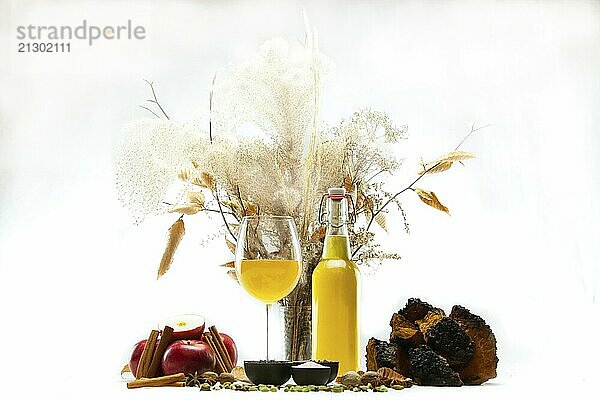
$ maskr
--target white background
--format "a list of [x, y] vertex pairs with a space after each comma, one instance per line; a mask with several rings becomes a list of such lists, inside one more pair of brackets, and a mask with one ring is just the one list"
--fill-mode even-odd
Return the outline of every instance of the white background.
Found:
[[[362, 338], [387, 337], [389, 316], [410, 297], [420, 297], [447, 310], [459, 302], [485, 318], [497, 334], [500, 360], [497, 379], [479, 388], [409, 390], [401, 395], [421, 398], [439, 394], [464, 398], [573, 393], [590, 398], [593, 380], [598, 377], [600, 218], [598, 203], [600, 172], [600, 3], [590, 1], [366, 2], [18, 1], [0, 3], [1, 60], [0, 69], [0, 376], [0, 390], [22, 398], [34, 393], [41, 398], [199, 396], [195, 391], [159, 390], [126, 391], [117, 373], [128, 358], [129, 348], [164, 316], [184, 312], [199, 312], [237, 339], [242, 360], [263, 356], [263, 310], [216, 267], [231, 257], [221, 241], [199, 245], [208, 227], [219, 220], [189, 219], [187, 234], [170, 272], [157, 282], [154, 275], [172, 216], [153, 218], [136, 228], [116, 199], [113, 171], [113, 146], [120, 128], [130, 120], [148, 115], [138, 107], [148, 94], [142, 78], [154, 80], [165, 108], [180, 122], [206, 111], [209, 82], [215, 70], [248, 57], [265, 40], [278, 36], [293, 41], [303, 36], [302, 6], [319, 32], [321, 48], [338, 66], [325, 91], [324, 118], [333, 123], [364, 106], [388, 112], [396, 122], [409, 125], [410, 139], [397, 150], [408, 155], [402, 173], [390, 180], [390, 189], [401, 189], [414, 175], [419, 157], [432, 158], [453, 148], [472, 124], [495, 124], [475, 135], [464, 147], [479, 158], [442, 175], [424, 179], [421, 186], [434, 190], [451, 209], [452, 217], [431, 209], [409, 194], [403, 198], [412, 230], [411, 236], [404, 235], [399, 219], [393, 219], [387, 244], [403, 254], [402, 262], [385, 264], [377, 273], [364, 277]], [[146, 28], [146, 40], [73, 44], [71, 54], [17, 54], [17, 25], [78, 25], [84, 18], [95, 25], [120, 25], [130, 19]]]

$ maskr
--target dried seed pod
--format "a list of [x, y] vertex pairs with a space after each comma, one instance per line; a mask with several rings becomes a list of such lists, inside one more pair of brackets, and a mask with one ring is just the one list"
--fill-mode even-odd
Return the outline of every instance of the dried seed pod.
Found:
[[214, 372], [209, 371], [204, 373], [200, 375], [200, 378], [201, 382], [209, 384], [211, 386], [218, 382], [219, 381], [218, 376], [219, 375]]
[[366, 385], [375, 381], [379, 379], [379, 374], [375, 371], [367, 371], [362, 375], [360, 380], [362, 385]]
[[237, 382], [238, 381], [244, 382], [248, 383], [251, 383], [245, 372], [244, 368], [240, 366], [235, 366], [231, 372], [234, 376]]
[[389, 368], [383, 367], [377, 371], [378, 376], [383, 383], [387, 386], [394, 385], [401, 385], [405, 387], [412, 387], [413, 383], [412, 379], [408, 378], [394, 370]]
[[357, 372], [353, 371], [350, 371], [341, 376], [340, 383], [347, 386], [351, 387], [355, 387], [360, 385], [361, 384], [361, 380], [360, 376]]
[[235, 382], [236, 380], [235, 376], [232, 373], [224, 372], [219, 375], [219, 382], [224, 383], [228, 382], [231, 383]]

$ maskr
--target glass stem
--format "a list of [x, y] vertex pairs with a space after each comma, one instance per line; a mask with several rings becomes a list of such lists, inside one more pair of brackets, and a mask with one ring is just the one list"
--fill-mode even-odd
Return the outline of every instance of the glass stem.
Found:
[[269, 358], [269, 315], [270, 303], [267, 303], [266, 306], [266, 359], [268, 362]]

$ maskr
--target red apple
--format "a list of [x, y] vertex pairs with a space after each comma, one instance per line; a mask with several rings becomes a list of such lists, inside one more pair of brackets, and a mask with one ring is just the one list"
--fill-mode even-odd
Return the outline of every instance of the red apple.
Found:
[[[228, 353], [234, 367], [237, 364], [238, 356], [237, 346], [236, 345], [232, 338], [227, 334], [223, 333], [219, 333], [223, 341], [225, 348]], [[206, 341], [203, 334], [202, 337], [202, 341], [206, 343]]]
[[[129, 367], [131, 372], [135, 377], [139, 363], [139, 362], [147, 341], [148, 340], [144, 339], [136, 343], [133, 348], [129, 363]], [[157, 345], [158, 347], [158, 342]]]
[[129, 363], [129, 366], [130, 370], [135, 377], [137, 370], [137, 369], [141, 355], [145, 347], [147, 339], [145, 339], [136, 343], [133, 348]]
[[173, 336], [174, 340], [201, 340], [205, 327], [205, 319], [203, 316], [194, 314], [184, 314], [182, 315], [174, 316], [166, 319], [163, 323], [159, 324], [159, 329], [162, 330], [165, 326], [169, 326], [174, 329]]
[[162, 361], [162, 369], [165, 375], [180, 373], [191, 374], [196, 372], [200, 374], [208, 371], [212, 371], [215, 367], [215, 356], [213, 352], [207, 344], [198, 340], [177, 340], [170, 345], [165, 352]]

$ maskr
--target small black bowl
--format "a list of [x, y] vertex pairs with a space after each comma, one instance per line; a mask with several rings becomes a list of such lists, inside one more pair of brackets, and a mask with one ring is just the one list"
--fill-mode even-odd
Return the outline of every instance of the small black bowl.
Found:
[[275, 385], [278, 386], [282, 385], [290, 379], [291, 375], [291, 369], [292, 363], [287, 361], [268, 361], [262, 360], [260, 361], [244, 361], [244, 368], [246, 374], [252, 383], [257, 384]]
[[328, 382], [330, 375], [330, 367], [326, 366], [317, 367], [309, 368], [305, 368], [298, 366], [292, 366], [292, 376], [295, 383], [299, 385], [324, 385]]
[[302, 361], [293, 361], [292, 363], [292, 367], [297, 366], [309, 361], [312, 361], [321, 365], [326, 366], [330, 368], [330, 374], [327, 383], [328, 384], [334, 381], [337, 377], [339, 369], [339, 362], [337, 361], [333, 361], [321, 360], [323, 361], [315, 360], [306, 360]]
[[337, 378], [339, 367], [339, 362], [337, 361], [327, 361], [323, 360], [325, 361], [316, 361], [317, 363], [330, 368], [330, 373], [328, 381], [328, 384], [332, 382]]

